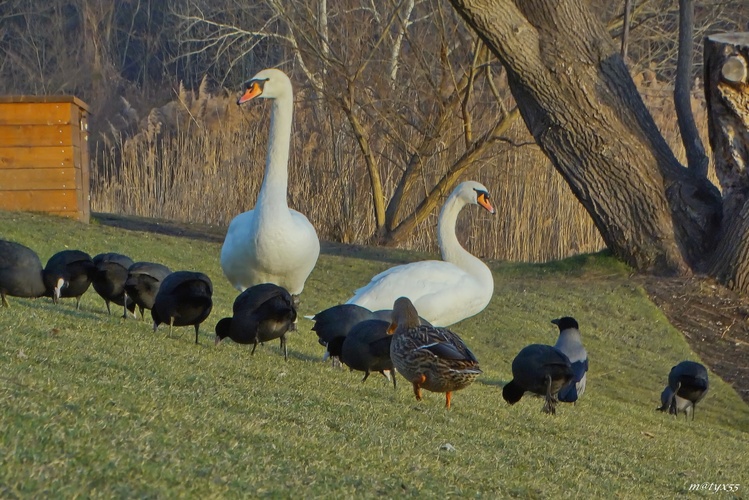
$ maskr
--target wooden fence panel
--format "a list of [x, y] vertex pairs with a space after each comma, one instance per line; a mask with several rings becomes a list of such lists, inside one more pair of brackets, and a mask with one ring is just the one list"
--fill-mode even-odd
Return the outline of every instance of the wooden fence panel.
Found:
[[28, 146], [6, 147], [0, 146], [0, 170], [7, 169], [22, 169], [35, 168], [39, 169], [58, 168], [73, 168], [76, 164], [75, 160], [76, 156], [76, 152], [74, 146], [54, 146], [36, 147]]
[[72, 96], [0, 96], [0, 209], [44, 212], [72, 217], [88, 223], [90, 216], [88, 134], [88, 109], [85, 103]]
[[10, 169], [4, 170], [0, 169], [0, 191], [48, 190], [61, 189], [78, 189], [81, 183], [81, 170], [73, 167], [65, 169]]
[[29, 102], [21, 103], [0, 102], [0, 126], [5, 125], [51, 125], [72, 124], [77, 125], [77, 117], [75, 112], [75, 108], [68, 103], [33, 103]]

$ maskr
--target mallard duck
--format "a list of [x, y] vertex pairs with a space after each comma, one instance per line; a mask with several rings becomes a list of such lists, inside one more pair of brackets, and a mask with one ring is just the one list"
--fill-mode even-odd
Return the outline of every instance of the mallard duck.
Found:
[[482, 372], [475, 356], [457, 334], [445, 328], [421, 325], [418, 313], [412, 302], [407, 297], [400, 297], [394, 302], [391, 324], [388, 331], [393, 334], [390, 350], [390, 355], [395, 369], [407, 380], [412, 383], [415, 396], [418, 401], [422, 399], [421, 389], [446, 393], [446, 408], [450, 409], [452, 392], [465, 388]]

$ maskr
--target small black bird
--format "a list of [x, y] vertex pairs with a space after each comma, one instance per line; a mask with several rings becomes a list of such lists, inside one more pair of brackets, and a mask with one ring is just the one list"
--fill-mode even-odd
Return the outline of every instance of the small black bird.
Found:
[[503, 387], [503, 398], [511, 405], [517, 403], [527, 391], [546, 397], [543, 412], [555, 414], [559, 391], [571, 383], [575, 377], [570, 360], [565, 354], [552, 346], [539, 344], [532, 344], [523, 348], [514, 359], [512, 363], [513, 379]]
[[223, 339], [227, 337], [240, 344], [254, 344], [250, 354], [254, 355], [257, 344], [279, 338], [280, 346], [286, 360], [288, 359], [287, 344], [287, 333], [295, 329], [295, 324], [297, 313], [292, 297], [286, 289], [271, 283], [265, 283], [252, 286], [243, 291], [235, 300], [233, 306], [233, 317], [222, 318], [216, 325], [216, 344], [220, 343]]
[[125, 308], [123, 317], [127, 318], [127, 309], [134, 313], [135, 307], [134, 301], [127, 296], [124, 286], [128, 276], [128, 269], [134, 264], [130, 257], [117, 253], [105, 253], [94, 256], [93, 261], [96, 268], [92, 280], [93, 289], [105, 300], [106, 307], [109, 315], [111, 316], [110, 301]]
[[48, 260], [44, 270], [44, 280], [47, 291], [52, 297], [55, 304], [63, 297], [76, 297], [76, 309], [80, 309], [80, 297], [88, 290], [96, 268], [89, 254], [79, 250], [64, 250], [55, 254]]
[[128, 275], [124, 285], [125, 294], [138, 306], [142, 318], [145, 319], [144, 314], [145, 309], [151, 310], [162, 281], [172, 272], [169, 268], [161, 264], [148, 262], [137, 262], [128, 267]]
[[358, 323], [352, 327], [346, 336], [334, 338], [328, 346], [329, 351], [331, 355], [337, 355], [344, 364], [350, 369], [365, 372], [362, 382], [366, 381], [372, 371], [379, 372], [388, 379], [392, 378], [394, 388], [396, 388], [396, 380], [394, 368], [390, 353], [392, 338], [388, 331], [391, 322], [378, 319], [370, 319]]
[[[684, 412], [687, 418], [689, 417], [692, 412], [692, 403], [688, 400], [674, 394], [673, 390], [667, 385], [661, 393], [661, 406], [655, 409], [663, 412], [667, 411], [672, 414], [677, 414], [680, 412]], [[672, 404], [675, 407], [673, 412], [671, 409]]]
[[389, 321], [391, 316], [391, 312], [386, 310], [374, 312], [361, 306], [353, 304], [339, 304], [317, 313], [311, 318], [314, 322], [312, 329], [317, 334], [319, 343], [326, 347], [325, 359], [331, 355], [335, 359], [339, 355], [331, 352], [329, 344], [337, 338], [335, 351], [339, 351], [344, 339], [352, 328], [356, 325], [364, 321], [372, 319], [377, 319]]
[[169, 324], [169, 334], [171, 338], [172, 327], [193, 325], [195, 330], [195, 343], [198, 344], [199, 326], [209, 315], [212, 309], [212, 295], [213, 289], [211, 280], [208, 276], [200, 272], [182, 271], [177, 271], [170, 274], [162, 281], [151, 312], [154, 323], [153, 328], [155, 332], [159, 324], [164, 323]]
[[658, 410], [663, 411], [668, 410], [669, 414], [677, 415], [682, 410], [687, 418], [691, 412], [693, 421], [696, 406], [706, 395], [709, 389], [709, 383], [707, 370], [702, 364], [691, 361], [682, 361], [671, 369], [668, 379], [668, 385], [661, 395], [662, 405]]
[[2, 306], [11, 307], [5, 296], [33, 298], [44, 296], [46, 289], [43, 278], [43, 270], [41, 262], [37, 254], [31, 249], [21, 244], [5, 240], [0, 240], [0, 294]]

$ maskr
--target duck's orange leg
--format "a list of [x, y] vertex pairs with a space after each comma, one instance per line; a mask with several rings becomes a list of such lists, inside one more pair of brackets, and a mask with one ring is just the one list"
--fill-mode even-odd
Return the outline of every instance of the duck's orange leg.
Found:
[[447, 391], [446, 394], [446, 409], [450, 410], [451, 404], [452, 393], [451, 391]]
[[417, 401], [421, 401], [422, 399], [421, 388], [421, 384], [423, 384], [426, 380], [426, 376], [422, 374], [423, 375], [420, 375], [418, 379], [412, 381], [413, 386], [413, 390]]

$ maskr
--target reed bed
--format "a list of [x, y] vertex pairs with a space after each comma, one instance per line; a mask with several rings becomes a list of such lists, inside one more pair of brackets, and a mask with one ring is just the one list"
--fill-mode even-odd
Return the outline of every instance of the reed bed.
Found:
[[[270, 107], [261, 102], [240, 109], [228, 93], [213, 95], [202, 86], [196, 91], [181, 89], [173, 102], [152, 110], [146, 118], [138, 121], [137, 114], [124, 103], [135, 133], [130, 135], [116, 131], [101, 137], [92, 178], [92, 210], [106, 212], [226, 226], [235, 215], [253, 207], [261, 184], [264, 170]], [[488, 259], [533, 262], [543, 262], [600, 250], [605, 246], [591, 219], [518, 120], [511, 133], [517, 148], [499, 144], [466, 172], [461, 178], [478, 180], [488, 187], [499, 210], [495, 218], [479, 210], [465, 209], [458, 226], [459, 235], [469, 251]], [[369, 242], [375, 228], [369, 180], [362, 157], [346, 123], [336, 117], [321, 119], [313, 101], [300, 95], [296, 107], [289, 170], [289, 206], [307, 215], [323, 240], [360, 244]], [[666, 138], [682, 160], [684, 156], [668, 87], [651, 81], [642, 92]], [[438, 211], [433, 212], [401, 246], [417, 251], [437, 251], [435, 231]], [[459, 153], [455, 147], [447, 147], [444, 152], [429, 159], [429, 172], [420, 179], [426, 194]], [[386, 198], [394, 191], [400, 172], [394, 158], [398, 154], [377, 143]], [[694, 100], [699, 124], [705, 121], [699, 100]]]

